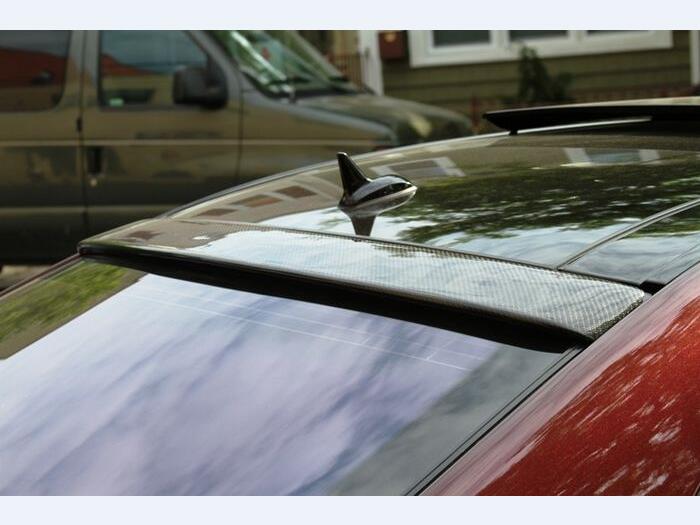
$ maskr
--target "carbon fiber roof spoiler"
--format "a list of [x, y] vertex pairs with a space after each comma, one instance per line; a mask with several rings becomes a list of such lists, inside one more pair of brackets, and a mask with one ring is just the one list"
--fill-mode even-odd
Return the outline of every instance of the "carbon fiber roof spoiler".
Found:
[[644, 292], [631, 286], [545, 268], [444, 249], [344, 235], [297, 230], [243, 223], [160, 218], [141, 222], [83, 241], [79, 246], [80, 254], [87, 257], [136, 262], [147, 271], [157, 270], [159, 266], [176, 264], [192, 273], [206, 274], [217, 269], [231, 285], [249, 287], [257, 280], [256, 290], [265, 285], [273, 294], [275, 287], [284, 286], [288, 295], [306, 297], [312, 289], [320, 289], [328, 304], [342, 305], [344, 296], [358, 294], [378, 300], [392, 298], [406, 304], [434, 307], [458, 315], [458, 322], [474, 316], [557, 333], [582, 341], [592, 341], [643, 302]]
[[679, 121], [700, 121], [700, 97], [684, 97], [680, 98], [637, 100], [598, 103], [549, 106], [493, 111], [484, 114], [484, 118], [495, 125], [512, 133], [525, 129], [619, 119], [648, 118], [654, 120]]

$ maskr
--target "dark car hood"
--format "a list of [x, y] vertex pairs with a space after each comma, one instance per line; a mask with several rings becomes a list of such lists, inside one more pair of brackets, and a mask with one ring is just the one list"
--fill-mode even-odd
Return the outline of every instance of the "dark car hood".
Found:
[[[700, 197], [700, 177], [697, 141], [676, 138], [622, 137], [611, 134], [596, 136], [575, 135], [555, 136], [476, 137], [459, 141], [439, 142], [367, 155], [357, 160], [360, 167], [371, 177], [396, 173], [411, 180], [418, 188], [414, 197], [402, 206], [377, 216], [371, 228], [372, 237], [438, 246], [546, 265], [560, 265], [588, 246], [638, 223], [651, 215]], [[351, 219], [337, 207], [342, 191], [337, 165], [330, 163], [316, 168], [298, 170], [295, 175], [280, 177], [174, 213], [180, 217], [241, 221], [320, 231], [355, 234]]]
[[386, 125], [395, 133], [400, 144], [404, 145], [427, 141], [467, 136], [472, 134], [470, 120], [459, 113], [428, 105], [388, 97], [362, 93], [363, 94], [350, 94], [299, 98], [298, 104], [321, 110], [355, 117]]

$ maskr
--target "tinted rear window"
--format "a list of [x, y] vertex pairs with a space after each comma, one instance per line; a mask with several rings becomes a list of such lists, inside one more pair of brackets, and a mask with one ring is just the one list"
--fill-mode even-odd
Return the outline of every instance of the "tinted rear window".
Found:
[[96, 263], [78, 263], [34, 285], [18, 289], [0, 301], [0, 462], [0, 493], [199, 494], [406, 493], [563, 356], [521, 348], [438, 329], [364, 313], [199, 284]]

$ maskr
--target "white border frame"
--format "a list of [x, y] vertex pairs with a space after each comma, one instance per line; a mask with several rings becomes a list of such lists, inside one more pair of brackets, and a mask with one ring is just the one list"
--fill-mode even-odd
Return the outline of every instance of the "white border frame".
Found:
[[[569, 30], [565, 37], [559, 38], [526, 40], [523, 43], [534, 48], [541, 57], [558, 57], [609, 53], [653, 49], [667, 49], [673, 46], [672, 30], [654, 30], [629, 33], [615, 33], [590, 35], [584, 30]], [[441, 65], [468, 64], [517, 60], [521, 42], [509, 42], [508, 30], [491, 30], [491, 43], [487, 45], [474, 44], [437, 47], [433, 45], [432, 31], [409, 31], [410, 67], [425, 67]]]

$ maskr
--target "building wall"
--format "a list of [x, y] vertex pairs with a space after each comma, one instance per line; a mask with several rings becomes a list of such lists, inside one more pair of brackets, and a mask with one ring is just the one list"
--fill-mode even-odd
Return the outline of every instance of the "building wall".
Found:
[[[674, 95], [681, 94], [690, 88], [689, 31], [673, 31], [673, 48], [603, 54], [550, 58], [542, 59], [551, 74], [570, 73], [573, 77], [570, 89], [572, 96], [578, 101], [590, 101]], [[479, 115], [484, 111], [504, 106], [504, 98], [514, 97], [518, 87], [518, 61], [411, 68], [407, 57], [400, 60], [384, 61], [383, 70], [385, 94], [453, 109], [472, 116]]]

